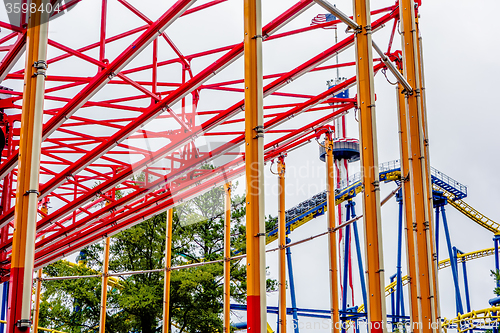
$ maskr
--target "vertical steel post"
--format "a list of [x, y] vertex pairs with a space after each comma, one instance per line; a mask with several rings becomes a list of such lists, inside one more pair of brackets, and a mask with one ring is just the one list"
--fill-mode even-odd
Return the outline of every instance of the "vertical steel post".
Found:
[[33, 325], [33, 329], [34, 333], [38, 332], [39, 321], [40, 305], [41, 295], [42, 291], [41, 291], [43, 270], [39, 269], [37, 272], [36, 292], [35, 307], [33, 315], [34, 317]]
[[165, 253], [164, 293], [163, 316], [163, 322], [162, 333], [169, 333], [170, 323], [169, 311], [170, 309], [170, 292], [171, 270], [171, 258], [172, 240], [173, 218], [173, 208], [170, 208], [167, 212], [166, 230]]
[[444, 228], [447, 245], [449, 255], [452, 274], [455, 291], [456, 308], [457, 314], [463, 314], [463, 309], [459, 286], [457, 261], [451, 243], [451, 239], [448, 226], [445, 210], [444, 206], [441, 206], [441, 210], [443, 222], [443, 228]]
[[[105, 57], [105, 48], [106, 32], [107, 10], [107, 0], [102, 0], [101, 7], [101, 19], [100, 32], [99, 53], [99, 60], [104, 63]], [[103, 70], [103, 68], [100, 68], [99, 71]]]
[[467, 270], [466, 265], [466, 261], [464, 260], [462, 260], [462, 266], [464, 282], [464, 286], [465, 292], [466, 302], [467, 312], [470, 313], [471, 311], [470, 296], [469, 287]]
[[263, 88], [262, 65], [262, 39], [261, 0], [244, 0], [244, 52], [245, 74], [245, 137], [246, 147], [245, 151], [246, 173], [246, 225], [247, 247], [247, 330], [251, 333], [265, 333], [267, 328], [265, 269], [265, 229], [264, 206], [263, 145], [264, 130], [263, 125]]
[[[497, 275], [500, 271], [500, 267], [499, 248], [499, 239], [498, 235], [495, 235], [493, 239], [494, 241], [494, 245], [495, 265], [495, 273], [496, 273], [495, 277], [499, 277]], [[498, 327], [497, 328], [495, 324], [493, 328], [493, 333], [497, 333], [499, 332]], [[499, 288], [500, 286], [500, 282], [497, 278], [496, 280], [496, 287]]]
[[[2, 214], [6, 213], [10, 209], [11, 205], [12, 184], [13, 176], [12, 172], [5, 176], [3, 181], [2, 198], [1, 197]], [[3, 284], [2, 293], [2, 297], [0, 317], [1, 320], [6, 320], [8, 304], [9, 282], [5, 281]], [[12, 123], [9, 123], [6, 127], [6, 136], [8, 143], [7, 149], [9, 157], [13, 151], [13, 144], [12, 140], [13, 134], [12, 135], [13, 129]], [[0, 240], [2, 244], [8, 241], [8, 234], [10, 226], [8, 225], [0, 230]], [[7, 259], [7, 253], [4, 249], [0, 253], [0, 261], [3, 261]], [[0, 324], [0, 333], [4, 333], [6, 325], [4, 324]]]
[[418, 278], [414, 280], [418, 285], [419, 295], [412, 295], [412, 299], [418, 303], [421, 313], [420, 322], [422, 323], [421, 332], [438, 332], [440, 323], [436, 279], [437, 264], [434, 255], [434, 243], [432, 239], [432, 215], [430, 211], [431, 207], [429, 166], [425, 116], [422, 104], [419, 57], [417, 31], [415, 17], [415, 2], [411, 0], [400, 0], [401, 35], [402, 35], [404, 75], [413, 89], [413, 94], [407, 96], [408, 111], [407, 116], [407, 126], [409, 142], [409, 158], [411, 195], [413, 212], [413, 221], [416, 244], [416, 256], [418, 268]]
[[[500, 267], [499, 248], [499, 235], [495, 235], [494, 239], [494, 244], [495, 262], [495, 272], [500, 272]], [[496, 287], [499, 288], [500, 288], [500, 280], [496, 280]]]
[[279, 323], [279, 333], [286, 333], [286, 317], [287, 313], [286, 304], [286, 226], [285, 203], [285, 172], [286, 168], [283, 156], [280, 156], [278, 160], [279, 193], [279, 214], [278, 227], [279, 249], [279, 258], [278, 262], [279, 270], [279, 313], [278, 317]]
[[439, 206], [435, 208], [435, 238], [436, 250], [435, 248], [436, 255], [436, 259], [439, 263], [439, 226], [440, 222], [439, 215], [440, 217], [439, 210]]
[[[41, 289], [42, 285], [42, 281], [43, 269], [39, 269], [37, 272], [36, 288], [35, 301], [35, 307], [33, 315], [34, 319], [33, 320], [33, 329], [34, 333], [38, 333], [39, 319], [40, 307], [41, 295], [42, 291]], [[42, 213], [47, 214], [48, 214], [48, 199], [49, 198], [45, 197], [42, 202], [42, 205], [41, 209]]]
[[[395, 327], [395, 323], [394, 323], [397, 317], [396, 314], [396, 301], [395, 296], [397, 289], [395, 291], [393, 288], [393, 292], [391, 294], [391, 315], [392, 315], [391, 319], [393, 331], [394, 331]], [[395, 275], [390, 276], [390, 279], [391, 285], [397, 277], [397, 274], [393, 274]], [[396, 287], [394, 288], [397, 288], [397, 279], [396, 282]]]
[[411, 198], [412, 194], [409, 179], [409, 148], [409, 143], [407, 123], [407, 113], [408, 113], [405, 93], [406, 92], [401, 84], [398, 84], [397, 90], [398, 118], [398, 125], [400, 137], [401, 170], [405, 228], [405, 233], [408, 275], [409, 279], [408, 287], [409, 291], [410, 322], [411, 328], [419, 332], [420, 322], [420, 310], [418, 302], [415, 300], [419, 297], [418, 280], [418, 272], [417, 259], [415, 247], [415, 236], [414, 232], [412, 202]]
[[386, 319], [386, 310], [384, 286], [384, 270], [382, 250], [382, 239], [380, 205], [380, 192], [378, 166], [378, 157], [375, 112], [375, 105], [373, 73], [371, 22], [369, 0], [354, 0], [354, 20], [361, 27], [355, 34], [357, 82], [357, 105], [359, 109], [359, 115], [362, 181], [364, 189], [363, 202], [365, 227], [366, 257], [368, 285], [368, 298], [367, 311], [369, 332], [386, 332], [386, 327], [383, 323]]
[[[363, 304], [365, 305], [365, 309], [366, 311], [367, 301], [366, 287], [365, 278], [365, 272], [363, 268], [362, 256], [360, 244], [359, 234], [358, 232], [357, 221], [353, 221], [353, 232], [355, 241], [357, 257], [359, 273], [363, 300]], [[355, 218], [356, 217], [355, 208], [355, 204], [356, 203], [352, 202], [351, 210], [351, 218]]]
[[[292, 257], [290, 246], [286, 248], [287, 263], [289, 275], [290, 293], [291, 297], [292, 313], [294, 326], [294, 333], [299, 333], [299, 328], [298, 317], [295, 287], [293, 272]], [[291, 243], [291, 242], [290, 238], [286, 238], [286, 242], [287, 244]]]
[[[1, 319], [3, 320], [7, 319], [5, 317], [7, 312], [8, 304], [9, 283], [8, 281], [3, 283], [2, 294], [1, 314]], [[0, 324], [0, 333], [4, 333], [5, 331], [6, 324]]]
[[101, 295], [100, 319], [99, 333], [104, 333], [105, 331], [106, 316], [107, 302], [107, 289], [109, 277], [108, 274], [109, 270], [109, 263], [110, 241], [110, 237], [107, 237], [105, 243], [104, 255], [103, 268], [102, 278]]
[[[348, 272], [349, 258], [347, 254], [350, 253], [350, 225], [347, 225], [345, 229], [344, 236], [345, 237], [344, 242], [344, 253], [345, 253], [343, 266], [344, 272], [342, 286], [343, 284], [342, 306], [342, 311], [344, 316], [346, 316], [347, 309], [348, 285]], [[351, 217], [351, 207], [352, 201], [348, 201], [346, 205], [346, 221], [349, 221]], [[344, 323], [346, 322], [346, 319], [343, 319], [342, 332], [346, 331]]]
[[331, 327], [331, 331], [335, 333], [339, 333], [341, 324], [339, 310], [339, 301], [338, 278], [337, 255], [337, 250], [336, 246], [337, 242], [336, 232], [334, 231], [336, 226], [335, 213], [335, 166], [333, 158], [333, 148], [332, 133], [328, 132], [325, 136], [325, 144], [327, 169], [327, 208], [329, 239], [329, 258], [330, 280], [330, 295], [332, 323]]
[[[9, 312], [7, 318], [7, 332], [28, 332], [31, 325], [31, 302], [37, 213], [41, 146], [44, 99], [48, 29], [48, 11], [35, 11], [29, 18], [28, 22], [24, 84], [19, 150], [19, 157], [13, 239], [11, 262], [9, 301]], [[38, 8], [47, 4], [48, 0], [33, 0], [33, 4]]]
[[230, 262], [231, 252], [231, 196], [231, 189], [232, 185], [230, 181], [224, 185], [225, 199], [225, 209], [224, 232], [224, 294], [223, 307], [224, 307], [223, 314], [224, 318], [223, 325], [223, 332], [230, 333], [230, 270], [231, 266]]
[[403, 202], [403, 197], [402, 190], [399, 190], [396, 196], [399, 208], [398, 225], [398, 248], [397, 261], [396, 284], [396, 310], [395, 308], [396, 321], [399, 322], [401, 318], [400, 316], [401, 312], [400, 309], [403, 301], [402, 278], [402, 249], [403, 243], [402, 245], [403, 229], [403, 209], [404, 211]]

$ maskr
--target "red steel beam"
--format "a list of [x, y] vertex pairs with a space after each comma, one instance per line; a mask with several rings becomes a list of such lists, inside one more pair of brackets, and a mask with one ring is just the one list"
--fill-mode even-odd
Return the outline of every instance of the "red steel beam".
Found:
[[[114, 77], [147, 46], [155, 39], [171, 24], [197, 0], [178, 0], [169, 10], [156, 21], [137, 39], [111, 63], [104, 69], [100, 72], [74, 97], [54, 116], [44, 125], [43, 136], [44, 140], [57, 129], [63, 123]], [[0, 168], [0, 180], [17, 165], [18, 154], [13, 154], [14, 158], [8, 160], [7, 164], [4, 163]]]
[[[155, 117], [163, 111], [165, 107], [172, 105], [179, 101], [224, 68], [241, 56], [243, 52], [243, 43], [240, 43], [229, 52], [223, 56], [218, 60], [167, 96], [160, 102], [151, 106], [134, 121], [130, 123], [107, 140], [95, 148], [75, 163], [62, 172], [56, 177], [41, 186], [40, 191], [42, 197], [53, 191], [64, 182], [67, 176], [76, 174], [82, 170], [136, 131], [141, 126], [146, 122]], [[267, 25], [262, 31], [268, 35], [280, 28], [288, 22], [294, 17], [308, 8], [312, 5], [312, 0], [302, 0]], [[183, 139], [168, 145], [169, 150], [173, 151], [183, 146], [192, 140], [193, 136], [198, 136], [213, 128], [227, 118], [231, 116], [234, 112], [238, 112], [241, 108], [235, 110], [231, 110], [223, 114], [216, 117], [217, 121], [209, 121], [195, 131], [186, 134]], [[75, 200], [71, 207], [63, 207], [66, 209], [54, 212], [53, 219], [57, 219], [68, 213], [68, 209], [73, 210], [86, 203]], [[114, 186], [103, 183], [95, 188], [92, 193], [87, 197], [86, 201], [98, 193], [104, 193]], [[0, 227], [12, 219], [12, 212], [7, 213], [9, 214], [0, 217]], [[121, 182], [125, 179], [123, 171], [118, 176], [117, 181]]]

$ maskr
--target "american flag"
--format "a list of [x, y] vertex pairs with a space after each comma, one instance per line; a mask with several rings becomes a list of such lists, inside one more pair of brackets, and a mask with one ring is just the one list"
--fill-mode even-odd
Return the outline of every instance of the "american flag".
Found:
[[[312, 20], [310, 26], [311, 24], [311, 26], [333, 21], [334, 21], [337, 19], [334, 15], [329, 13], [330, 14], [319, 14], [315, 17]], [[336, 29], [336, 25], [332, 25], [332, 26], [323, 27], [323, 28], [328, 29]]]

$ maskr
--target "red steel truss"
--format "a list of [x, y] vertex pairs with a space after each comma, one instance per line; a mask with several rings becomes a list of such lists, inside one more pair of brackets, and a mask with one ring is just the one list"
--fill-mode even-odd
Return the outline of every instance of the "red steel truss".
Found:
[[[49, 42], [40, 179], [40, 199], [49, 198], [53, 209], [48, 213], [39, 210], [35, 256], [35, 269], [44, 266], [186, 200], [244, 174], [244, 128], [243, 76], [237, 61], [243, 54], [243, 38], [238, 43], [220, 45], [216, 36], [210, 41], [198, 39], [190, 33], [197, 52], [189, 53], [184, 51], [167, 29], [176, 25], [189, 26], [189, 22], [204, 19], [208, 22], [225, 17], [229, 0], [203, 1], [179, 0], [162, 9], [163, 15], [153, 20], [140, 10], [140, 2], [119, 0], [112, 5], [102, 0], [103, 5], [91, 22], [100, 26], [98, 38], [90, 43], [84, 38], [77, 38], [81, 31], [67, 31], [75, 36], [70, 42], [49, 30]], [[333, 63], [328, 61], [354, 44], [354, 34], [341, 32], [345, 27], [339, 20], [312, 26], [307, 23], [299, 27], [289, 24], [307, 13], [314, 13], [307, 22], [322, 9], [311, 0], [300, 0], [263, 26], [264, 44], [278, 42], [282, 45], [292, 45], [305, 36], [324, 45], [323, 51], [285, 71], [265, 66], [264, 102], [265, 140], [265, 160], [269, 161], [314, 139], [317, 130], [334, 118], [356, 108], [356, 98], [334, 98], [336, 94], [356, 84], [354, 76], [328, 90], [319, 90], [313, 94], [295, 91], [297, 84], [288, 89], [288, 85], [310, 73], [324, 71], [326, 76], [334, 68], [355, 66], [354, 62]], [[2, 259], [1, 266], [4, 279], [9, 274], [18, 150], [24, 68], [22, 67], [26, 41], [26, 29], [1, 21], [2, 34], [0, 38], [0, 77], [2, 81], [0, 107], [4, 110], [1, 124], [8, 141], [1, 158], [0, 175], [2, 182], [2, 208], [0, 218]], [[393, 29], [386, 52], [394, 60], [398, 59], [398, 52], [392, 53], [391, 46], [400, 11], [396, 5], [372, 11], [374, 31], [387, 25]], [[317, 37], [325, 32], [324, 27], [339, 25], [340, 42], [329, 43]], [[110, 19], [117, 8], [137, 18], [114, 26]], [[85, 1], [71, 1], [68, 6], [76, 5], [66, 16], [85, 9]], [[115, 199], [106, 195], [111, 190], [119, 190], [124, 195]], [[386, 67], [383, 63], [375, 59], [375, 73]], [[200, 167], [213, 160], [217, 168], [209, 170]], [[135, 176], [143, 171], [147, 178], [141, 181]]]

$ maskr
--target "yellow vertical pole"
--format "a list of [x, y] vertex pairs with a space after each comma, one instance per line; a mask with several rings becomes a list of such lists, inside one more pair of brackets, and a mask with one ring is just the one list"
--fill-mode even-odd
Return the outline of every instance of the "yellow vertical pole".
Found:
[[171, 257], [172, 239], [173, 217], [173, 208], [170, 208], [167, 213], [166, 230], [165, 253], [165, 267], [164, 290], [163, 318], [163, 324], [162, 333], [169, 333], [169, 325], [170, 317], [169, 319], [170, 301], [170, 292], [171, 270]]
[[278, 227], [279, 249], [279, 259], [278, 263], [279, 267], [279, 332], [286, 333], [286, 231], [285, 198], [286, 193], [285, 186], [285, 175], [286, 167], [283, 156], [280, 156], [278, 160], [279, 193], [279, 206]]
[[[13, 242], [11, 261], [9, 301], [7, 332], [23, 332], [31, 326], [31, 306], [37, 212], [40, 162], [44, 99], [48, 29], [48, 16], [46, 11], [35, 11], [29, 18], [28, 23], [26, 47], [26, 56], [19, 150], [19, 159], [16, 195]], [[37, 8], [47, 5], [47, 0], [32, 0]]]
[[223, 300], [224, 312], [223, 331], [226, 333], [230, 333], [230, 265], [231, 249], [230, 251], [231, 243], [231, 236], [230, 232], [231, 228], [231, 182], [229, 182], [224, 185], [225, 197], [225, 209], [224, 232], [224, 302]]
[[329, 238], [329, 259], [330, 281], [331, 321], [332, 319], [331, 331], [335, 333], [340, 332], [340, 324], [339, 301], [340, 297], [338, 287], [338, 275], [337, 252], [337, 234], [334, 230], [336, 225], [335, 212], [335, 177], [336, 171], [333, 156], [333, 148], [332, 133], [327, 133], [325, 137], [326, 160], [327, 170], [327, 209]]
[[437, 259], [435, 239], [432, 235], [435, 235], [434, 226], [434, 215], [432, 214], [433, 208], [432, 184], [430, 164], [429, 141], [427, 119], [426, 94], [425, 89], [422, 39], [420, 35], [419, 28], [418, 15], [416, 18], [416, 35], [418, 36], [417, 47], [418, 70], [421, 96], [423, 128], [424, 138], [424, 152], [427, 163], [426, 162], [428, 196], [427, 203], [428, 201], [429, 221], [429, 231], [428, 236], [431, 249], [433, 264], [434, 279], [432, 279], [434, 291], [434, 302], [436, 317], [436, 321], [439, 326], [437, 331], [441, 331], [441, 320], [439, 298], [438, 268], [438, 259]]
[[262, 333], [267, 331], [267, 321], [265, 289], [265, 234], [264, 201], [263, 148], [263, 92], [262, 61], [262, 39], [261, 0], [244, 0], [244, 52], [245, 74], [245, 138], [246, 148], [245, 152], [246, 172], [246, 203], [247, 271], [247, 331], [251, 333]]
[[39, 321], [40, 305], [41, 294], [42, 278], [43, 270], [39, 269], [37, 273], [36, 293], [35, 308], [33, 316], [34, 316], [33, 327], [33, 329], [34, 333], [38, 332]]
[[428, 141], [425, 136], [425, 117], [422, 106], [418, 45], [418, 41], [415, 18], [415, 4], [413, 0], [400, 0], [401, 31], [403, 50], [403, 66], [406, 79], [413, 89], [413, 94], [407, 96], [407, 127], [409, 142], [409, 161], [411, 201], [416, 248], [415, 258], [417, 259], [418, 272], [417, 287], [419, 294], [411, 296], [413, 302], [418, 301], [420, 312], [418, 331], [423, 332], [437, 332], [439, 326], [438, 319], [438, 301], [435, 293], [437, 288], [434, 280], [436, 276], [436, 267], [432, 234], [432, 217], [430, 205], [430, 169], [427, 152]]
[[[403, 87], [399, 84], [396, 90], [397, 94], [398, 110], [398, 120], [400, 139], [401, 173], [403, 179], [402, 186], [404, 208], [405, 228], [406, 248], [408, 263], [407, 261], [409, 281], [409, 295], [419, 295], [418, 284], [418, 271], [415, 248], [415, 235], [413, 226], [411, 190], [409, 180], [409, 142], [407, 128], [407, 120], [406, 116], [407, 112], [407, 107], [406, 98]], [[411, 320], [412, 323], [419, 323], [420, 313], [419, 308], [419, 304], [410, 297], [409, 301]]]
[[371, 23], [369, 0], [354, 0], [354, 20], [360, 27], [355, 36], [357, 75], [357, 103], [359, 110], [359, 117], [361, 153], [361, 164], [362, 180], [364, 188], [363, 202], [367, 272], [367, 290], [368, 298], [367, 302], [368, 326], [370, 332], [386, 332], [386, 327], [383, 323], [386, 319], [386, 311], [384, 287], [384, 270], [382, 250], [382, 237], [380, 207], [380, 192], [378, 166], [378, 157], [375, 112], [375, 103], [374, 92]]
[[107, 289], [109, 277], [108, 275], [109, 271], [109, 263], [110, 241], [110, 237], [106, 238], [104, 253], [103, 271], [102, 276], [102, 283], [101, 300], [100, 319], [100, 323], [99, 332], [104, 333], [105, 331], [106, 316], [107, 302]]
[[[38, 333], [39, 319], [40, 308], [41, 292], [43, 270], [39, 269], [37, 272], [36, 292], [35, 301], [35, 307], [33, 315], [34, 319], [33, 320], [33, 329], [34, 333]], [[48, 212], [48, 207], [47, 205], [48, 201], [45, 201], [42, 205], [41, 209], [42, 213], [47, 214]]]

